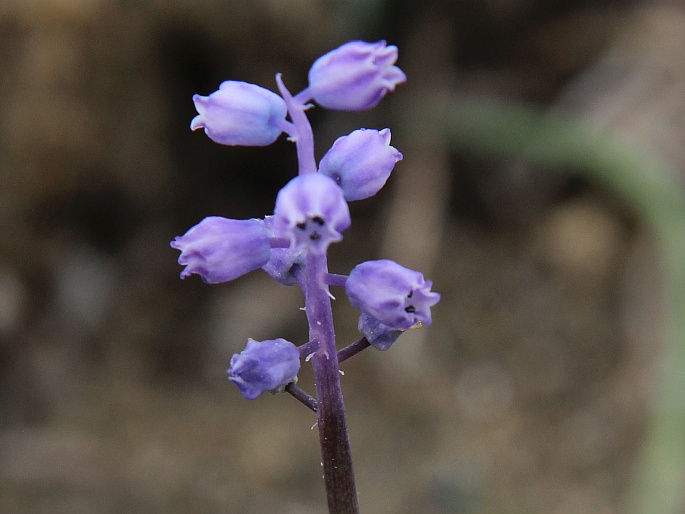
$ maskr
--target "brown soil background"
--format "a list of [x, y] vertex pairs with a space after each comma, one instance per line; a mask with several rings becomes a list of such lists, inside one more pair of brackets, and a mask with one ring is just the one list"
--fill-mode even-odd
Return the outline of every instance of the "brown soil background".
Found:
[[[392, 128], [393, 144], [406, 155], [381, 194], [352, 206], [353, 225], [331, 254], [331, 271], [343, 273], [365, 258], [389, 258], [424, 271], [442, 296], [431, 327], [405, 334], [388, 352], [367, 351], [344, 364], [343, 384], [363, 513], [621, 514], [643, 436], [661, 328], [658, 258], [648, 232], [616, 198], [579, 178], [576, 170], [544, 170], [522, 162], [469, 157], [440, 146], [434, 133], [412, 139], [412, 103], [446, 93], [525, 101], [563, 111], [609, 129], [656, 152], [682, 171], [685, 164], [685, 4], [677, 1], [656, 3], [562, 0], [369, 1], [263, 0], [3, 0], [0, 4], [0, 284], [0, 513], [320, 513], [326, 510], [313, 414], [285, 394], [246, 402], [224, 376], [231, 354], [242, 349], [247, 338], [306, 340], [299, 291], [273, 283], [261, 271], [217, 287], [178, 278], [180, 270], [168, 241], [206, 216], [259, 217], [272, 211], [276, 192], [296, 171], [295, 149], [283, 138], [269, 148], [226, 148], [190, 131], [193, 93], [208, 94], [229, 77], [273, 88], [277, 70], [294, 92], [305, 86], [307, 69], [316, 57], [349, 39], [386, 40], [400, 47], [400, 64], [410, 79], [375, 110], [362, 113], [311, 112], [319, 158], [336, 137], [359, 127]], [[356, 314], [340, 291], [335, 307], [339, 345], [355, 339]], [[303, 370], [299, 383], [311, 391], [311, 375]]]

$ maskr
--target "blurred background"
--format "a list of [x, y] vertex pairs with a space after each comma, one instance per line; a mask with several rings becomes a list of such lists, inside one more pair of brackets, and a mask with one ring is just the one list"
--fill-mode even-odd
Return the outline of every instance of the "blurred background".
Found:
[[[318, 513], [326, 511], [314, 414], [285, 394], [245, 401], [224, 375], [231, 355], [242, 350], [248, 337], [304, 342], [308, 334], [299, 290], [274, 283], [261, 270], [227, 284], [207, 286], [196, 276], [184, 281], [169, 241], [210, 214], [243, 219], [272, 213], [276, 193], [296, 172], [295, 148], [283, 138], [267, 148], [225, 148], [190, 130], [193, 93], [210, 94], [224, 79], [248, 80], [273, 90], [276, 71], [294, 93], [305, 87], [308, 68], [317, 57], [350, 39], [385, 40], [400, 47], [399, 65], [410, 79], [369, 113], [310, 111], [320, 158], [336, 138], [359, 127], [392, 128], [393, 144], [406, 156], [377, 197], [351, 204], [353, 225], [331, 252], [331, 272], [345, 273], [366, 258], [389, 258], [423, 271], [442, 295], [430, 327], [405, 334], [387, 353], [371, 349], [344, 363], [343, 383], [362, 513], [621, 514], [645, 431], [662, 325], [661, 274], [653, 237], [617, 197], [583, 178], [577, 169], [547, 169], [524, 161], [450, 150], [437, 130], [418, 130], [421, 102], [446, 96], [530, 103], [613, 132], [658, 154], [681, 172], [685, 163], [685, 2], [553, 0], [0, 0], [0, 347], [0, 513]], [[334, 306], [339, 347], [356, 339], [356, 314], [340, 290]], [[304, 366], [299, 383], [312, 392], [311, 376]]]

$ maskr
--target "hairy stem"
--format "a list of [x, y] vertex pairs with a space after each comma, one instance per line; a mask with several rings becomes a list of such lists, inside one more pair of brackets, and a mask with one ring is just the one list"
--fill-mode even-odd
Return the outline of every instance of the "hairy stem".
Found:
[[329, 512], [333, 514], [353, 514], [358, 512], [358, 503], [353, 470], [351, 451], [347, 430], [334, 334], [331, 305], [325, 282], [327, 267], [326, 254], [308, 253], [305, 269], [306, 277], [306, 311], [310, 329], [309, 338], [320, 342], [319, 349], [312, 358], [317, 400], [318, 426]]

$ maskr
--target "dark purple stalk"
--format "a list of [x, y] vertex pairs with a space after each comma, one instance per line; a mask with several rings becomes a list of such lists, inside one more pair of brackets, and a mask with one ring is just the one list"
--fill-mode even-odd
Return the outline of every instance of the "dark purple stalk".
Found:
[[291, 395], [300, 402], [311, 410], [316, 413], [317, 411], [317, 401], [302, 389], [293, 382], [292, 382], [285, 387], [285, 391]]
[[331, 304], [325, 283], [327, 271], [327, 255], [308, 253], [305, 267], [306, 281], [306, 311], [310, 329], [309, 338], [320, 342], [319, 349], [312, 358], [317, 400], [318, 426], [329, 514], [358, 514], [358, 503], [354, 477], [350, 444], [348, 437], [334, 334]]
[[370, 346], [370, 344], [365, 336], [341, 349], [337, 353], [339, 363], [344, 361], [357, 354]]
[[[297, 268], [295, 277], [305, 296], [305, 305], [309, 328], [309, 342], [300, 347], [300, 354], [304, 359], [311, 353], [316, 392], [316, 412], [329, 514], [355, 514], [359, 512], [350, 445], [347, 430], [334, 332], [331, 303], [327, 282], [329, 278], [326, 254], [308, 252], [304, 270]], [[286, 103], [295, 133], [293, 138], [296, 144], [298, 160], [299, 175], [317, 172], [312, 129], [305, 112], [306, 108], [303, 93], [294, 99], [278, 74], [276, 79], [279, 90]], [[289, 392], [299, 400], [306, 399], [294, 387]]]
[[311, 340], [299, 346], [298, 349], [301, 359], [308, 361], [319, 348], [320, 344], [318, 340]]

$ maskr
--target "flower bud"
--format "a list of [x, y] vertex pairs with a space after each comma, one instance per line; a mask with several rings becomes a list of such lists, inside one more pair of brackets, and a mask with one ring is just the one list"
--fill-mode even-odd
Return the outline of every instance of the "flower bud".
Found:
[[280, 338], [273, 340], [257, 341], [252, 339], [248, 340], [246, 347], [240, 354], [234, 354], [230, 361], [230, 366], [227, 371], [229, 380], [235, 383], [244, 397], [249, 400], [254, 399], [265, 391], [276, 392], [295, 380], [300, 367], [299, 351], [295, 345], [284, 339]]
[[340, 241], [342, 237], [341, 232], [351, 225], [349, 210], [341, 189], [334, 180], [319, 173], [312, 173], [297, 176], [282, 188], [277, 196], [274, 214], [274, 229], [280, 234], [291, 239], [290, 249], [311, 251], [315, 253], [324, 253], [332, 242]]
[[386, 93], [394, 91], [396, 85], [406, 81], [406, 75], [394, 64], [397, 60], [398, 50], [396, 46], [386, 46], [386, 42], [368, 43], [360, 41], [351, 41], [324, 55], [315, 61], [309, 72], [309, 94], [318, 104], [326, 108], [351, 111], [368, 109], [377, 105]]
[[239, 81], [224, 81], [218, 90], [208, 96], [194, 95], [193, 100], [198, 114], [191, 122], [192, 131], [203, 127], [206, 134], [215, 142], [226, 145], [265, 146], [274, 142], [282, 132], [287, 111], [285, 101], [275, 93], [256, 85]]
[[382, 323], [366, 313], [362, 313], [359, 318], [358, 323], [358, 330], [374, 348], [383, 351], [388, 349], [399, 337], [406, 330], [398, 329], [394, 329]]
[[[265, 271], [275, 280], [281, 284], [290, 286], [296, 284], [296, 279], [293, 273], [293, 268], [298, 265], [302, 270], [305, 265], [305, 257], [304, 252], [301, 248], [297, 249], [285, 248], [272, 248], [269, 261], [261, 268]], [[274, 230], [274, 216], [266, 216], [264, 220], [273, 237], [289, 237], [281, 234]]]
[[430, 307], [436, 304], [441, 297], [438, 293], [430, 291], [433, 282], [424, 279], [421, 273], [404, 267], [391, 260], [366, 261], [353, 268], [346, 282], [346, 293], [353, 306], [391, 328], [406, 330], [419, 321], [427, 325], [432, 322]]
[[178, 262], [186, 267], [181, 274], [182, 279], [194, 273], [198, 274], [207, 283], [213, 284], [229, 281], [265, 265], [269, 260], [271, 251], [268, 231], [263, 220], [256, 219], [244, 220], [237, 220], [218, 217], [208, 217], [190, 229], [182, 236], [178, 236], [171, 243], [171, 247], [181, 251]]
[[375, 195], [385, 184], [396, 162], [402, 159], [402, 154], [390, 145], [391, 133], [387, 128], [380, 131], [369, 129], [360, 129], [337, 139], [331, 148], [323, 157], [319, 166], [319, 172], [334, 179], [343, 191], [344, 197], [347, 201], [363, 199]]

